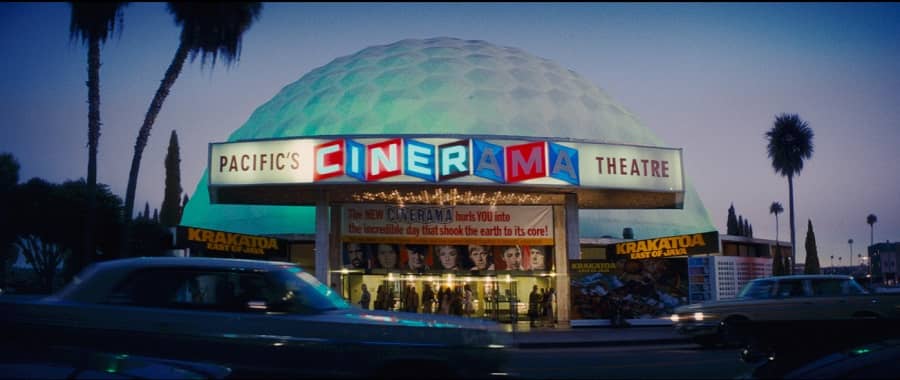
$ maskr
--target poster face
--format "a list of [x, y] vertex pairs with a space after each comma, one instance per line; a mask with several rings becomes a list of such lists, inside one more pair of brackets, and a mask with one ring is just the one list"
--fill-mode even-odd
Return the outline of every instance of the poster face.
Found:
[[552, 246], [546, 245], [506, 245], [494, 247], [495, 257], [495, 266], [497, 270], [502, 270], [511, 271], [515, 270], [534, 271], [548, 271], [552, 269]]
[[626, 318], [658, 318], [669, 316], [675, 307], [688, 303], [687, 259], [683, 258], [631, 260], [623, 258], [615, 261], [599, 260], [570, 260], [570, 280], [572, 303], [572, 319], [610, 319], [617, 310]]
[[427, 245], [415, 244], [402, 244], [400, 259], [401, 259], [401, 268], [415, 272], [423, 272], [430, 271], [434, 265], [431, 247]]
[[369, 260], [370, 256], [369, 251], [369, 245], [355, 242], [348, 242], [344, 244], [342, 256], [343, 268], [350, 269], [370, 269]]
[[416, 273], [454, 271], [484, 272], [520, 270], [525, 271], [552, 271], [552, 246], [536, 245], [518, 245], [498, 246], [475, 244], [462, 245], [448, 244], [429, 245], [410, 243], [369, 243], [345, 242], [343, 246], [342, 265], [348, 269], [375, 269], [392, 270]]

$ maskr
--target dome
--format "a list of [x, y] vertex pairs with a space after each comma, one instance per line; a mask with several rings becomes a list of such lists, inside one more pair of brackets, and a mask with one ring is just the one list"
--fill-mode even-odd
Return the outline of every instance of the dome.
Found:
[[[484, 41], [449, 38], [408, 39], [385, 45], [368, 47], [354, 54], [338, 58], [284, 87], [277, 95], [254, 111], [245, 124], [231, 134], [228, 141], [325, 135], [368, 134], [400, 135], [409, 134], [458, 134], [572, 138], [611, 143], [663, 146], [662, 141], [598, 87], [576, 73], [546, 59], [537, 57], [517, 48], [498, 46]], [[185, 209], [182, 225], [254, 234], [314, 233], [314, 209], [309, 206], [268, 206], [210, 205], [205, 175]], [[623, 227], [633, 227], [637, 238], [713, 230], [708, 214], [687, 179], [683, 210], [580, 210], [581, 237], [620, 236]]]

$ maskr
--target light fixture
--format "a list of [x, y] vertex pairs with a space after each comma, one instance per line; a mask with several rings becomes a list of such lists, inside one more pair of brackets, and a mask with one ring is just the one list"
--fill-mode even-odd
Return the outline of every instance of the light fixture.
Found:
[[357, 202], [370, 202], [374, 201], [385, 202], [394, 202], [402, 207], [407, 203], [423, 204], [448, 205], [454, 206], [460, 204], [496, 206], [498, 204], [538, 204], [543, 199], [542, 195], [536, 194], [497, 191], [491, 192], [477, 192], [467, 191], [461, 192], [456, 188], [452, 188], [446, 191], [441, 188], [436, 188], [430, 193], [425, 189], [417, 193], [409, 192], [402, 194], [396, 189], [390, 191], [353, 193], [352, 198]]

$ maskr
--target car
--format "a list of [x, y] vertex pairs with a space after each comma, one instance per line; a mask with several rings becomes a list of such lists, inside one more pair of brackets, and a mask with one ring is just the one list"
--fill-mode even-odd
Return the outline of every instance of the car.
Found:
[[211, 364], [161, 359], [157, 358], [95, 351], [74, 347], [35, 345], [7, 342], [0, 347], [0, 371], [5, 379], [40, 379], [44, 380], [59, 379], [128, 379], [132, 380], [151, 379], [187, 380], [214, 379], [226, 379], [232, 373], [229, 368]]
[[857, 319], [819, 319], [798, 321], [749, 321], [735, 322], [734, 327], [738, 333], [751, 337], [749, 344], [741, 351], [741, 360], [751, 366], [752, 370], [741, 377], [745, 378], [794, 378], [798, 379], [861, 378], [896, 378], [900, 365], [900, 327], [896, 320], [884, 319], [869, 320]]
[[733, 323], [742, 321], [815, 320], [821, 319], [884, 318], [897, 318], [900, 314], [900, 294], [870, 294], [849, 275], [816, 275], [810, 274], [766, 277], [752, 280], [744, 286], [735, 299], [691, 304], [677, 307], [671, 317], [674, 326], [679, 333], [692, 337], [696, 343], [706, 346], [744, 344], [747, 338], [737, 334], [730, 328]]
[[433, 377], [486, 378], [503, 374], [510, 337], [496, 321], [440, 315], [368, 310], [352, 306], [297, 265], [284, 262], [215, 258], [146, 257], [105, 261], [93, 264], [55, 295], [35, 299], [11, 301], [0, 298], [0, 334], [9, 341], [85, 347], [96, 350], [217, 364], [229, 367], [237, 377], [313, 377], [317, 378], [404, 377], [416, 378]]

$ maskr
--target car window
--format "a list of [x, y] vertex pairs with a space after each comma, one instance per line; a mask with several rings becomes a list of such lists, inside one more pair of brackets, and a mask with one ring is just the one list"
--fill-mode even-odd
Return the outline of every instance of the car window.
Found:
[[772, 280], [755, 280], [748, 282], [738, 295], [738, 297], [744, 298], [763, 299], [771, 298], [773, 291], [775, 282]]
[[780, 297], [800, 297], [805, 295], [803, 284], [801, 280], [782, 280], [778, 282], [777, 291], [777, 295]]
[[185, 270], [156, 269], [136, 272], [122, 283], [107, 299], [105, 303], [152, 307], [157, 307], [181, 309], [198, 309], [214, 311], [247, 311], [262, 308], [273, 300], [273, 292], [266, 279], [264, 273], [244, 273], [209, 270]]
[[844, 294], [852, 295], [861, 294], [868, 294], [869, 292], [861, 285], [853, 279], [849, 279], [848, 281], [844, 281], [842, 285], [844, 289]]
[[324, 285], [311, 275], [296, 267], [292, 267], [279, 271], [271, 273], [279, 285], [281, 293], [279, 297], [285, 304], [288, 311], [305, 313], [313, 311], [320, 311], [351, 308], [350, 304], [331, 289]]
[[813, 295], [818, 296], [839, 296], [845, 294], [845, 287], [842, 282], [846, 282], [840, 279], [812, 279], [811, 282]]

